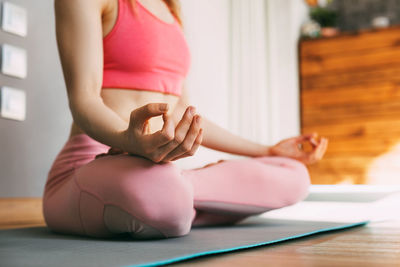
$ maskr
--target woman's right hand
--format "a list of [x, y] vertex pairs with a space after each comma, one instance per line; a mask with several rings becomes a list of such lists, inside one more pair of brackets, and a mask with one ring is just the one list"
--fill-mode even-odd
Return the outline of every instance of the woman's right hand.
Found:
[[[187, 108], [183, 115], [181, 120], [176, 125], [172, 119], [167, 113], [169, 108], [168, 104], [162, 103], [151, 103], [136, 109], [131, 112], [129, 125], [127, 130], [122, 133], [123, 137], [123, 150], [131, 154], [139, 155], [151, 160], [156, 163], [173, 161], [182, 158], [192, 156], [197, 150], [201, 144], [203, 135], [201, 125], [201, 117], [195, 113], [195, 108], [191, 106]], [[163, 116], [164, 125], [161, 130], [151, 134], [149, 132], [149, 119], [158, 116]]]

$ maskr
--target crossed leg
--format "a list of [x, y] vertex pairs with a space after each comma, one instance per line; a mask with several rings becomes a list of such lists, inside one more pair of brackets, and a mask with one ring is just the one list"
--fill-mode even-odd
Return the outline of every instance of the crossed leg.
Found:
[[165, 238], [186, 235], [193, 226], [235, 223], [249, 216], [290, 205], [302, 200], [307, 194], [309, 183], [308, 173], [304, 165], [294, 160], [276, 157], [267, 157], [225, 161], [205, 168], [190, 170], [181, 170], [172, 163], [162, 164], [155, 164], [143, 158], [124, 155], [116, 155], [97, 159], [83, 166], [76, 171], [74, 178], [80, 190], [79, 213], [82, 226], [86, 235], [101, 237], [128, 232], [135, 238], [140, 239]]

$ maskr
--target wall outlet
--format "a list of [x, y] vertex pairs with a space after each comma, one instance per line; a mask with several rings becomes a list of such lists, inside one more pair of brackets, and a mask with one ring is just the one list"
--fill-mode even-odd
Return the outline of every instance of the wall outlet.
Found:
[[26, 93], [21, 90], [8, 87], [2, 87], [0, 90], [0, 99], [1, 97], [0, 104], [1, 104], [0, 109], [0, 115], [4, 118], [22, 121], [24, 121], [26, 117]]
[[1, 48], [1, 72], [4, 74], [20, 78], [26, 78], [27, 74], [27, 53], [25, 49], [17, 47], [7, 44], [3, 44]]
[[21, 36], [25, 37], [27, 34], [28, 23], [27, 20], [27, 12], [26, 8], [24, 8], [9, 2], [4, 2], [2, 5], [2, 9], [1, 16], [2, 14], [1, 26], [2, 30], [11, 33]]

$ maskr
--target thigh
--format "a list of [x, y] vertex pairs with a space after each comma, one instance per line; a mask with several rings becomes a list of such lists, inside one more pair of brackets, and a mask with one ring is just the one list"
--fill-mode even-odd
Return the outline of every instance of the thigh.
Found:
[[99, 158], [78, 169], [75, 174], [75, 180], [81, 191], [81, 198], [80, 205], [82, 222], [86, 231], [103, 232], [106, 227], [103, 220], [105, 206], [116, 208], [131, 216], [146, 225], [159, 230], [167, 235], [172, 235], [176, 232], [183, 232], [187, 231], [193, 216], [193, 193], [191, 183], [183, 178], [180, 169], [173, 164], [156, 164], [144, 158], [125, 155], [117, 155]]
[[259, 213], [293, 204], [301, 200], [307, 195], [309, 184], [309, 177], [308, 172], [304, 165], [297, 161], [288, 158], [272, 157], [260, 157], [226, 161], [201, 169], [191, 170], [185, 171], [185, 174], [192, 183], [194, 190], [194, 205], [196, 209], [229, 214], [246, 214], [250, 215]]
[[171, 201], [179, 197], [178, 193], [192, 195], [192, 188], [190, 183], [182, 177], [181, 171], [178, 167], [171, 163], [163, 164], [156, 164], [144, 158], [125, 155], [117, 155], [103, 157], [95, 160], [77, 170], [75, 176], [76, 181], [81, 190], [89, 193], [101, 199], [104, 203], [121, 205], [122, 208], [129, 208], [131, 204], [148, 198], [148, 201], [140, 208], [146, 210], [148, 205], [168, 199]]

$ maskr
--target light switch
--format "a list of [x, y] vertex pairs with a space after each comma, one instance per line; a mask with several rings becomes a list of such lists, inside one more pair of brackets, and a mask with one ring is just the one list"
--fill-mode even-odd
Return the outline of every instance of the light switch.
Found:
[[26, 78], [27, 74], [27, 53], [25, 49], [6, 44], [2, 44], [1, 67], [1, 72], [4, 74], [21, 78]]
[[2, 5], [2, 21], [1, 25], [3, 30], [17, 35], [23, 36], [23, 37], [27, 35], [27, 12], [26, 8], [21, 7], [17, 5], [13, 4], [9, 2], [4, 2]]
[[3, 87], [0, 89], [1, 107], [0, 106], [1, 113], [0, 111], [2, 117], [15, 120], [24, 121], [26, 117], [26, 93], [21, 90], [8, 87]]

